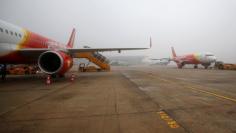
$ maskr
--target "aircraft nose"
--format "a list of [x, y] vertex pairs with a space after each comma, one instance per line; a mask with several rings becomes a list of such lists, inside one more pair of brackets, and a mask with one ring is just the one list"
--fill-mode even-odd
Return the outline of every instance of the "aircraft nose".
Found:
[[215, 56], [211, 56], [207, 57], [207, 60], [210, 62], [216, 62], [216, 60], [217, 60]]
[[217, 59], [214, 55], [211, 60], [214, 62], [216, 62]]

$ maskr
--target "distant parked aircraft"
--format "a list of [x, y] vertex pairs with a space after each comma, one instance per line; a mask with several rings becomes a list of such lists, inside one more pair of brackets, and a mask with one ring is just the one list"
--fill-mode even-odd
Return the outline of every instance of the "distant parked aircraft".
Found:
[[156, 62], [152, 64], [150, 65], [168, 65], [170, 63], [171, 59], [169, 58], [164, 58], [160, 59], [150, 59]]
[[206, 53], [198, 53], [188, 54], [180, 56], [177, 56], [175, 51], [173, 47], [171, 47], [172, 53], [172, 58], [153, 59], [150, 60], [161, 60], [159, 61], [163, 60], [166, 61], [167, 65], [170, 61], [172, 61], [176, 62], [177, 66], [181, 69], [184, 65], [191, 64], [195, 65], [194, 66], [194, 68], [198, 68], [198, 64], [201, 64], [206, 70], [212, 63], [216, 62], [216, 58], [213, 54], [208, 52]]
[[189, 64], [193, 64], [194, 66], [194, 68], [198, 68], [198, 64], [200, 64], [205, 67], [206, 70], [210, 65], [216, 61], [216, 57], [211, 53], [207, 52], [208, 53], [197, 53], [189, 54], [181, 56], [177, 56], [175, 51], [173, 47], [171, 47], [172, 53], [173, 58], [171, 59], [177, 64], [178, 68], [182, 68], [184, 65]]

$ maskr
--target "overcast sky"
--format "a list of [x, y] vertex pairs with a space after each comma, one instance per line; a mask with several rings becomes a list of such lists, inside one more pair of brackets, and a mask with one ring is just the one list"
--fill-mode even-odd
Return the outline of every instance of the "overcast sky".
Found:
[[[73, 27], [77, 28], [76, 44], [78, 48], [84, 45], [88, 45], [95, 48], [108, 47], [149, 47], [149, 36], [152, 36], [153, 46], [151, 50], [139, 51], [123, 52], [123, 55], [145, 55], [154, 58], [171, 57], [170, 47], [174, 46], [178, 55], [195, 52], [211, 52], [215, 54], [219, 60], [236, 63], [236, 0], [0, 0], [0, 19], [28, 29], [32, 31], [64, 43], [67, 43], [70, 34]], [[117, 55], [117, 53], [110, 52], [105, 55]]]

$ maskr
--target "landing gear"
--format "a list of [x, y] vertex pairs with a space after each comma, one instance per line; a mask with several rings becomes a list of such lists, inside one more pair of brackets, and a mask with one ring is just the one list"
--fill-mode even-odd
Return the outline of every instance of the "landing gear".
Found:
[[194, 69], [197, 69], [198, 67], [198, 65], [194, 65]]
[[179, 69], [182, 69], [185, 64], [183, 61], [182, 63], [178, 64], [177, 64]]
[[3, 64], [0, 71], [2, 81], [3, 80], [7, 79], [6, 78], [6, 77], [7, 71], [6, 73], [7, 69], [7, 65], [5, 64]]
[[212, 64], [202, 64], [202, 67], [203, 65], [205, 69], [209, 69], [207, 68]]
[[64, 73], [63, 75], [61, 74], [53, 74], [51, 75], [50, 75], [52, 79], [61, 78], [65, 78], [65, 77]]
[[181, 69], [182, 69], [183, 66], [182, 65], [178, 65], [178, 68]]
[[209, 66], [208, 65], [203, 67], [206, 69], [208, 69]]
[[65, 78], [65, 75], [58, 75], [59, 78]]
[[57, 78], [57, 75], [56, 74], [52, 74], [51, 77], [51, 78], [55, 78], [53, 79]]

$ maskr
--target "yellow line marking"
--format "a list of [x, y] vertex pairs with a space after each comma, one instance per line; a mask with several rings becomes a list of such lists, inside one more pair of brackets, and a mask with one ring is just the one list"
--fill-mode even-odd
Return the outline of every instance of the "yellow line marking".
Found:
[[171, 81], [158, 77], [153, 75], [148, 75], [153, 78], [158, 78], [158, 79], [163, 81], [166, 82], [170, 82], [171, 84]]
[[161, 78], [158, 78], [161, 80], [165, 82], [167, 82], [171, 83], [171, 81]]
[[[220, 98], [232, 101], [232, 102], [236, 102], [236, 99], [221, 95], [211, 92], [196, 88], [188, 86], [186, 86], [187, 88], [198, 91], [204, 93], [215, 96], [219, 98]], [[169, 80], [164, 79], [162, 78], [158, 78], [161, 80], [169, 83], [174, 83]], [[201, 87], [200, 85], [199, 87]]]
[[207, 94], [216, 96], [217, 97], [229, 100], [233, 102], [236, 102], [236, 99], [228, 97], [211, 92], [207, 91], [206, 91], [192, 87], [190, 87], [188, 86], [189, 89], [191, 89], [202, 92]]
[[[198, 91], [204, 93], [215, 96], [219, 98], [220, 98], [232, 101], [232, 102], [236, 102], [236, 99], [221, 95], [217, 94], [212, 92], [206, 91], [192, 87], [186, 86], [187, 88]], [[168, 80], [158, 77], [151, 75], [148, 76], [159, 78], [158, 79], [168, 83], [175, 83], [172, 81]], [[201, 87], [200, 85], [199, 87]], [[209, 88], [208, 86], [207, 88]]]
[[168, 113], [167, 115], [164, 111], [159, 111], [161, 112], [157, 112], [160, 116], [161, 119], [165, 121], [166, 121], [166, 122], [170, 128], [179, 128], [180, 127], [178, 123], [169, 116], [168, 117]]

